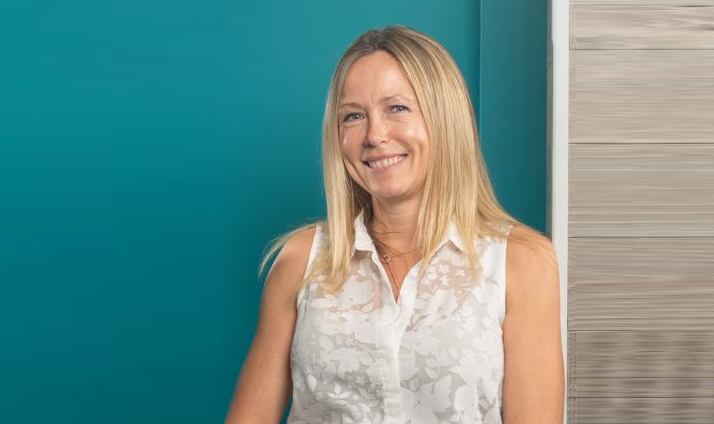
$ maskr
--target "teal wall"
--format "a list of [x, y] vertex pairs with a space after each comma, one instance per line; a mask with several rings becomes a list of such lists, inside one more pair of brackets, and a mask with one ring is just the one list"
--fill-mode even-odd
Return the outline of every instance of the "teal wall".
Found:
[[541, 231], [546, 231], [546, 70], [547, 16], [547, 0], [482, 0], [481, 5], [480, 35], [481, 59], [479, 84], [480, 100], [478, 118], [483, 148], [496, 193], [503, 206], [518, 219]]
[[304, 221], [324, 216], [318, 146], [321, 116], [329, 76], [338, 57], [353, 37], [367, 28], [398, 22], [433, 35], [451, 51], [462, 69], [483, 117], [480, 122], [487, 159], [504, 205], [532, 225], [543, 229], [544, 191], [544, 21], [544, 5], [494, 3], [465, 1], [373, 1], [349, 4], [326, 1], [298, 2], [115, 1], [108, 3], [67, 3], [7, 0], [0, 8], [0, 223], [0, 423], [177, 423], [220, 422], [225, 414], [236, 377], [255, 328], [261, 284], [254, 271], [268, 240]]

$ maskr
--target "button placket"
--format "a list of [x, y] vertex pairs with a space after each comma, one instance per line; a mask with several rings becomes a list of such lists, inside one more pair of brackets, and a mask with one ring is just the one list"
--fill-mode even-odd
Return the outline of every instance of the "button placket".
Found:
[[[394, 293], [385, 270], [381, 263], [379, 262], [377, 253], [373, 249], [371, 256], [373, 263], [379, 271], [382, 288], [382, 292], [383, 310], [386, 312], [382, 314], [382, 324], [390, 324], [399, 317], [400, 305], [402, 298], [401, 290], [397, 302], [394, 299]], [[384, 288], [385, 284], [387, 288]]]

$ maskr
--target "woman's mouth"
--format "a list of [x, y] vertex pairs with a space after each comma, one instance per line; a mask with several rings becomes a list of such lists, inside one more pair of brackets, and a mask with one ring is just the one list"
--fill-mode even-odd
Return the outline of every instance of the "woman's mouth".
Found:
[[395, 156], [389, 158], [371, 162], [367, 161], [364, 162], [367, 168], [370, 172], [379, 173], [387, 171], [392, 169], [396, 167], [405, 161], [408, 155], [407, 154]]

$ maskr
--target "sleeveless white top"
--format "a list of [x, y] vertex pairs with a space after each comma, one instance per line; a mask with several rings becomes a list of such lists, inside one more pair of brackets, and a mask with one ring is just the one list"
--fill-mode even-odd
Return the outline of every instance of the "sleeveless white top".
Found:
[[[457, 423], [501, 424], [501, 402], [504, 358], [501, 327], [505, 314], [505, 256], [506, 240], [487, 237], [474, 240], [474, 246], [482, 245], [479, 276], [471, 274], [461, 241], [453, 219], [423, 278], [417, 281], [419, 263], [414, 266], [405, 277], [396, 303], [388, 278], [365, 226], [363, 212], [354, 220], [355, 240], [351, 265], [346, 283], [335, 295], [326, 294], [320, 285], [313, 282], [300, 291], [297, 298], [297, 316], [290, 357], [293, 390], [292, 404], [287, 422], [294, 424], [339, 423], [428, 424]], [[308, 266], [325, 244], [324, 229], [318, 226], [309, 257]]]

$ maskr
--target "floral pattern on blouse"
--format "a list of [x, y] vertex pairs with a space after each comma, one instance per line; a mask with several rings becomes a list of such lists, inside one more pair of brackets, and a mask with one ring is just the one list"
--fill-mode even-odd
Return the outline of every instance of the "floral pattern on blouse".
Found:
[[[473, 241], [482, 248], [479, 257], [480, 273], [472, 276], [455, 224], [452, 220], [423, 278], [417, 281], [419, 263], [411, 269], [403, 281], [397, 302], [366, 228], [363, 211], [355, 220], [355, 246], [348, 278], [341, 290], [333, 295], [324, 292], [320, 284], [311, 283], [301, 290], [297, 299], [297, 317], [290, 357], [293, 391], [292, 405], [288, 419], [289, 424], [339, 423], [430, 424], [474, 423], [481, 424], [501, 424], [501, 402], [504, 358], [501, 327], [505, 313], [505, 240], [485, 237]], [[324, 229], [318, 226], [310, 254], [310, 263], [324, 246]]]

